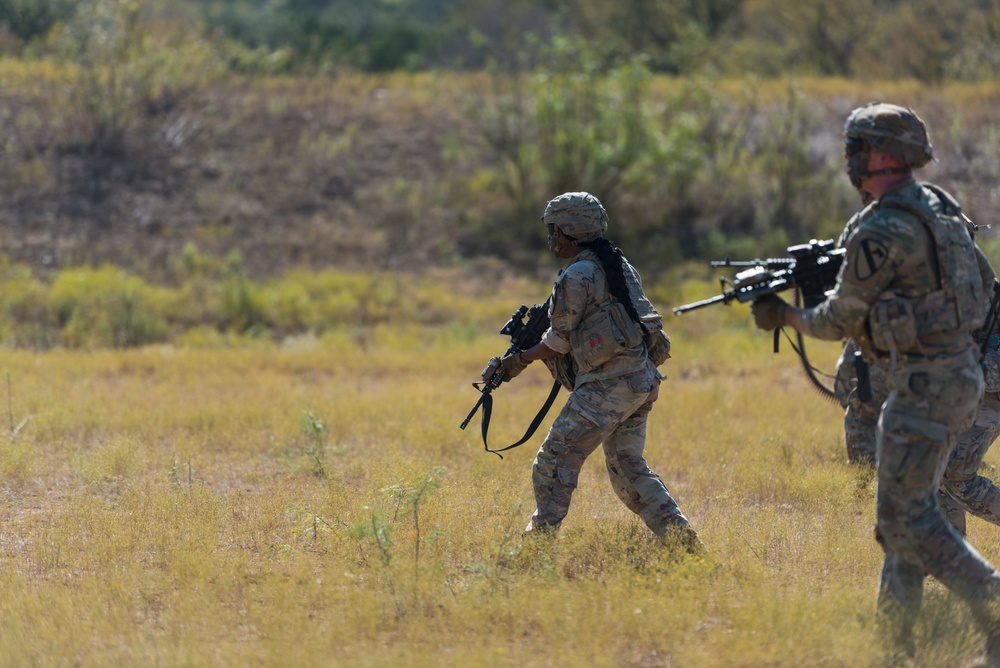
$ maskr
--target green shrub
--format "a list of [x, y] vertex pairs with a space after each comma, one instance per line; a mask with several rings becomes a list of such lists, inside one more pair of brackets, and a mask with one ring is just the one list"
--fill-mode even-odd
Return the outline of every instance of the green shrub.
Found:
[[96, 269], [82, 268], [63, 271], [54, 280], [48, 294], [48, 302], [53, 313], [57, 330], [55, 341], [67, 347], [131, 347], [161, 341], [166, 337], [167, 327], [162, 314], [167, 295], [163, 289], [154, 287], [116, 267], [106, 265]]
[[[488, 282], [456, 290], [462, 280], [443, 277], [421, 277], [371, 272], [313, 271], [298, 269], [264, 283], [251, 280], [240, 267], [238, 254], [217, 261], [191, 247], [170, 262], [177, 286], [153, 285], [114, 266], [68, 268], [53, 273], [50, 282], [38, 280], [26, 266], [12, 264], [0, 255], [0, 343], [13, 347], [120, 348], [169, 341], [178, 345], [203, 348], [242, 347], [276, 341], [358, 341], [388, 337], [428, 345], [437, 341], [472, 337], [482, 321], [498, 327], [514, 306]], [[527, 286], [540, 300], [547, 287]]]
[[10, 346], [45, 349], [52, 344], [55, 328], [53, 319], [46, 305], [47, 288], [31, 274], [29, 269], [21, 265], [12, 265], [4, 258], [0, 258], [0, 338]]

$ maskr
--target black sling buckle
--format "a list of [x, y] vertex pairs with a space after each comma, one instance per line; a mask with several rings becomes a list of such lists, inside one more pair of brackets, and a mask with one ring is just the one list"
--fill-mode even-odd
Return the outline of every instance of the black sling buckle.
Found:
[[486, 452], [492, 453], [503, 459], [500, 453], [520, 446], [533, 436], [542, 421], [554, 402], [561, 386], [556, 380], [545, 402], [528, 427], [521, 439], [511, 445], [498, 449], [491, 449], [488, 444], [487, 438], [491, 416], [493, 400], [491, 394], [484, 394], [482, 403], [483, 407], [481, 422], [481, 433]]

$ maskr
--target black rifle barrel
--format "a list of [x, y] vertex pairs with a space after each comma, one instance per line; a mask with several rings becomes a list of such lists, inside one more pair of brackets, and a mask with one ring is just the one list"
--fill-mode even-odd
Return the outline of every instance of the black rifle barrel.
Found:
[[768, 258], [764, 260], [759, 259], [749, 260], [729, 260], [731, 259], [710, 261], [710, 266], [715, 268], [722, 267], [761, 267], [771, 269], [783, 268], [795, 262], [797, 258]]
[[728, 303], [735, 298], [735, 294], [731, 292], [726, 292], [720, 295], [693, 303], [684, 305], [673, 309], [674, 314], [679, 316], [689, 311], [705, 307], [722, 302], [723, 303]]

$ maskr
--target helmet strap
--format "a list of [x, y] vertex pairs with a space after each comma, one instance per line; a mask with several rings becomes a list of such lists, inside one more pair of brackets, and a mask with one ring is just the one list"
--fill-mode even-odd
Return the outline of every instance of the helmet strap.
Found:
[[894, 174], [904, 174], [909, 173], [912, 171], [910, 167], [902, 166], [898, 167], [885, 168], [880, 170], [870, 171], [866, 172], [865, 177], [868, 178], [875, 176]]
[[869, 170], [868, 165], [870, 160], [871, 152], [870, 148], [866, 147], [863, 151], [860, 151], [848, 156], [847, 169], [848, 175], [853, 186], [860, 191], [864, 180], [877, 176], [895, 174], [906, 174], [911, 173], [912, 169], [908, 166], [888, 167], [876, 170]]

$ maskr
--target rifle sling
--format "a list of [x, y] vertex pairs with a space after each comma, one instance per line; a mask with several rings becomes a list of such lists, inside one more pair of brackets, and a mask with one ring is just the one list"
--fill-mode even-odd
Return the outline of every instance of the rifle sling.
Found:
[[560, 385], [556, 380], [545, 402], [528, 427], [521, 439], [511, 445], [498, 449], [491, 449], [488, 444], [487, 438], [491, 416], [493, 400], [491, 394], [484, 395], [483, 408], [481, 423], [481, 432], [485, 450], [503, 459], [499, 453], [512, 449], [521, 445], [533, 436], [541, 422], [551, 407], [559, 391]]
[[985, 330], [985, 334], [980, 353], [980, 358], [984, 357], [989, 347], [990, 340], [996, 328], [997, 322], [998, 311], [1000, 311], [1000, 283], [994, 278], [991, 301], [986, 320], [983, 326]]

